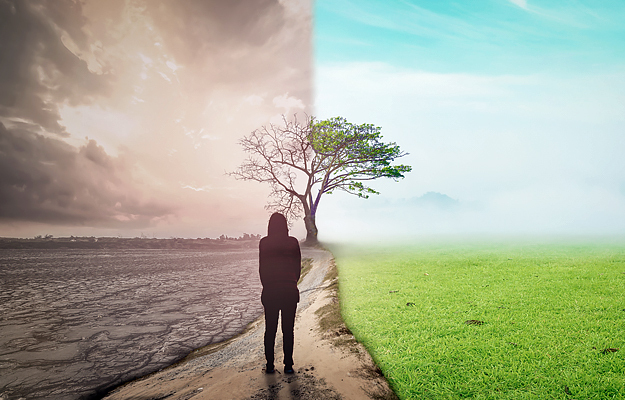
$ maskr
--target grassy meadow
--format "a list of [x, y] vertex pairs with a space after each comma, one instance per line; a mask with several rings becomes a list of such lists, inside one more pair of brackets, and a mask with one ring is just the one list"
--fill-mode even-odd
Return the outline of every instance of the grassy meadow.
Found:
[[416, 244], [405, 246], [331, 246], [338, 265], [341, 304], [343, 317], [357, 339], [366, 346], [401, 399], [625, 399], [625, 241], [584, 242], [524, 241], [459, 242]]

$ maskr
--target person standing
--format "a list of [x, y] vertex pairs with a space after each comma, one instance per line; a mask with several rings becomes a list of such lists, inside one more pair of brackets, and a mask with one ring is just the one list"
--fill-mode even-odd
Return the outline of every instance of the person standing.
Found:
[[297, 285], [301, 272], [301, 253], [297, 239], [288, 235], [288, 225], [285, 216], [280, 213], [273, 213], [269, 219], [267, 236], [261, 239], [259, 246], [259, 273], [263, 288], [261, 298], [265, 313], [265, 329], [264, 342], [266, 362], [266, 372], [271, 373], [275, 372], [274, 359], [274, 349], [279, 315], [281, 311], [281, 325], [283, 336], [284, 372], [288, 374], [294, 373], [293, 366], [294, 324], [299, 294]]

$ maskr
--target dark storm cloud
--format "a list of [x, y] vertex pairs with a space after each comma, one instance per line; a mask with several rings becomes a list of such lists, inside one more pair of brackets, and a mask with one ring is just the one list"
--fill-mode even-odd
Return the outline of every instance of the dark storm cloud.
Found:
[[107, 155], [101, 146], [92, 140], [77, 149], [60, 140], [34, 133], [23, 127], [8, 129], [0, 122], [0, 221], [29, 221], [68, 225], [85, 225], [142, 227], [150, 225], [151, 219], [172, 213], [172, 208], [153, 202], [143, 202], [139, 193], [125, 181], [126, 171], [122, 162]]
[[202, 56], [213, 54], [217, 52], [230, 51], [251, 46], [260, 46], [267, 42], [275, 33], [280, 31], [285, 23], [283, 6], [276, 0], [170, 0], [161, 2], [146, 2], [149, 11], [157, 24], [164, 27], [169, 34], [164, 39], [172, 44], [171, 49], [177, 51], [177, 57], [185, 63], [192, 62], [196, 56]]
[[[211, 168], [203, 173], [209, 140], [214, 147], [230, 145], [211, 139], [237, 135], [238, 131], [222, 133], [229, 124], [221, 109], [241, 107], [253, 119], [266, 112], [268, 118], [280, 109], [271, 99], [293, 97], [307, 104], [311, 104], [310, 29], [307, 7], [299, 15], [292, 3], [275, 0], [31, 0], [0, 0], [0, 224], [19, 226], [21, 222], [37, 222], [61, 225], [83, 225], [87, 227], [140, 227], [168, 217], [176, 210], [179, 218], [199, 201], [199, 197], [187, 196], [181, 182], [210, 180]], [[202, 148], [187, 146], [189, 132], [204, 132]], [[245, 99], [262, 97], [262, 103], [250, 105]], [[79, 147], [77, 138], [96, 138]], [[178, 165], [166, 165], [182, 153]], [[215, 151], [215, 165], [222, 159], [220, 151]], [[112, 150], [121, 156], [110, 157]]]
[[63, 42], [63, 38], [70, 40], [79, 48], [86, 48], [87, 40], [82, 28], [85, 22], [79, 2], [68, 0], [0, 0], [0, 117], [25, 120], [40, 126], [47, 131], [63, 136], [68, 134], [59, 122], [58, 105], [64, 102], [74, 105], [88, 103], [94, 95], [105, 90], [107, 85], [107, 76], [94, 74], [88, 69], [87, 64], [68, 49]]
[[292, 5], [276, 0], [167, 0], [162, 2], [147, 2], [147, 11], [157, 26], [167, 34], [163, 36], [163, 45], [175, 56], [175, 60], [204, 78], [194, 80], [191, 84], [208, 94], [217, 88], [227, 86], [230, 92], [245, 95], [264, 93], [265, 98], [270, 99], [288, 93], [312, 108], [312, 52], [310, 14], [292, 12]]
[[[69, 135], [64, 126], [60, 124], [59, 106], [65, 104], [73, 106], [91, 103], [93, 99], [106, 93], [111, 77], [90, 72], [86, 63], [71, 51], [88, 51], [88, 38], [82, 28], [87, 22], [82, 13], [81, 2], [69, 0], [0, 0], [0, 221], [26, 221], [65, 225], [144, 227], [149, 225], [152, 219], [171, 214], [172, 209], [154, 202], [145, 202], [129, 181], [129, 173], [118, 159], [112, 158], [93, 140], [78, 149], [59, 139]], [[53, 133], [60, 138], [50, 137]]]
[[204, 75], [207, 79], [195, 83], [209, 90], [226, 84], [251, 90], [260, 82], [267, 83], [281, 93], [272, 93], [272, 97], [287, 92], [303, 100], [307, 104], [311, 103], [310, 83], [311, 49], [309, 20], [304, 21], [289, 15], [286, 7], [277, 0], [182, 0], [146, 3], [148, 12], [157, 26], [167, 33], [162, 39], [166, 47], [180, 63]]

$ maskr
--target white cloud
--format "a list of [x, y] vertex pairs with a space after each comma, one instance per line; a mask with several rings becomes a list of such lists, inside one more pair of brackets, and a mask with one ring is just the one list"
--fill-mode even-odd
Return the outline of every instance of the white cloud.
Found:
[[525, 0], [508, 0], [512, 3], [524, 9], [528, 9], [527, 5], [527, 1]]
[[182, 185], [181, 187], [184, 189], [190, 189], [197, 192], [206, 192], [210, 191], [211, 187], [209, 186], [196, 187], [189, 185]]
[[[110, 109], [98, 107], [81, 106], [73, 107], [69, 105], [64, 105], [59, 111], [62, 118], [63, 124], [72, 134], [67, 140], [67, 142], [77, 147], [83, 144], [85, 135], [97, 141], [99, 145], [103, 146], [108, 154], [116, 156], [119, 154], [119, 148], [128, 138], [132, 136], [139, 123], [135, 115]], [[141, 99], [133, 96], [133, 102], [138, 103], [142, 101]]]
[[162, 72], [158, 72], [161, 77], [170, 83], [172, 83], [171, 79], [165, 74]]
[[246, 97], [245, 96], [244, 102], [249, 104], [253, 106], [257, 106], [261, 105], [264, 101], [264, 98], [261, 96], [254, 94], [253, 94]]
[[289, 96], [288, 92], [284, 94], [273, 98], [273, 103], [275, 107], [279, 108], [283, 108], [288, 115], [290, 110], [295, 108], [298, 109], [305, 109], [305, 105], [302, 100], [292, 96]]
[[143, 55], [145, 54], [139, 53], [139, 56], [143, 62], [144, 66], [151, 66], [153, 65], [153, 61], [150, 57]]
[[175, 74], [176, 70], [180, 68], [181, 67], [171, 61], [167, 61], [166, 64]]

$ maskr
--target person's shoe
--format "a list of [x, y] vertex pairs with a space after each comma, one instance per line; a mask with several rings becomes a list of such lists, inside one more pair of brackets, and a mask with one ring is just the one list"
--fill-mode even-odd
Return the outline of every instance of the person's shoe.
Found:
[[292, 366], [285, 366], [284, 371], [285, 374], [294, 374], [295, 371], [294, 370]]
[[273, 374], [275, 371], [275, 367], [273, 366], [267, 365], [265, 371], [268, 374]]

